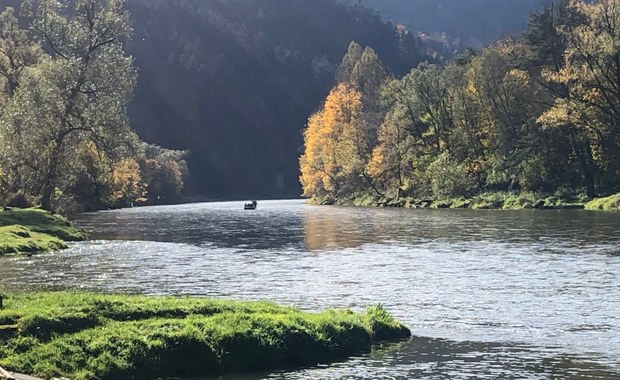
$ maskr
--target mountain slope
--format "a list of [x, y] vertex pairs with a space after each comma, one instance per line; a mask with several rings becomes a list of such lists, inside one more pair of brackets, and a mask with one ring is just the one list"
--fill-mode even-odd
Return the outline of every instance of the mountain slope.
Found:
[[[333, 0], [178, 0], [136, 0], [129, 2], [134, 24], [134, 37], [128, 47], [139, 68], [139, 83], [130, 112], [132, 124], [143, 139], [172, 148], [192, 150], [189, 161], [194, 181], [194, 192], [219, 197], [297, 196], [301, 192], [298, 179], [298, 160], [303, 128], [307, 117], [321, 102], [333, 81], [334, 71], [351, 40], [374, 47], [394, 72], [403, 73], [420, 61], [420, 50], [412, 36], [397, 36], [392, 25], [384, 23], [377, 14], [359, 5], [346, 5]], [[402, 38], [412, 38], [403, 44]], [[404, 52], [402, 46], [412, 46]]]
[[451, 41], [458, 39], [466, 46], [479, 47], [506, 34], [520, 33], [525, 29], [529, 12], [541, 9], [544, 4], [542, 0], [361, 0], [362, 3], [379, 11], [389, 20], [407, 25], [411, 30], [420, 30], [428, 34], [446, 33]]

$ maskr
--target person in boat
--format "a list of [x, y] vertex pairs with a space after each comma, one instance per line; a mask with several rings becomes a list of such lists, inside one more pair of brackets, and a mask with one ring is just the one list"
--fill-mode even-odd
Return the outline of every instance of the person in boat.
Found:
[[254, 200], [250, 203], [246, 203], [244, 207], [244, 209], [256, 209], [257, 207], [257, 201]]

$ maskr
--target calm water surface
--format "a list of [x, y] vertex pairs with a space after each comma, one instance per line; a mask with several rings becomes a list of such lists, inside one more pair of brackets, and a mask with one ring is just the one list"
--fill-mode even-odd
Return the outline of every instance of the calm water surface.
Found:
[[411, 342], [376, 349], [372, 354], [352, 358], [346, 362], [295, 371], [228, 376], [223, 379], [457, 379], [461, 378], [518, 379], [620, 379], [620, 213], [596, 213], [581, 211], [494, 211], [368, 209], [309, 206], [300, 201], [261, 201], [257, 211], [243, 211], [243, 202], [213, 203], [144, 208], [77, 215], [76, 223], [92, 231], [93, 241], [73, 244], [69, 250], [59, 254], [0, 258], [0, 287], [7, 289], [55, 289], [78, 288], [98, 291], [155, 294], [180, 294], [242, 299], [266, 299], [308, 310], [342, 306], [360, 310], [379, 303], [408, 325], [416, 336]]

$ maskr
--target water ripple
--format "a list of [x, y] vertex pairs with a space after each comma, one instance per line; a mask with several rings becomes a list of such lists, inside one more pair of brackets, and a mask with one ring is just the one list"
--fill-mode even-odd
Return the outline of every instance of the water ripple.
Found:
[[573, 212], [474, 212], [466, 210], [396, 210], [311, 207], [299, 202], [260, 202], [257, 212], [244, 212], [236, 202], [123, 210], [80, 215], [76, 221], [92, 231], [97, 240], [74, 244], [63, 253], [0, 258], [1, 289], [79, 289], [127, 293], [191, 295], [258, 300], [267, 299], [311, 311], [333, 307], [347, 307], [359, 310], [379, 303], [410, 327], [418, 338], [400, 346], [387, 348], [340, 363], [295, 371], [233, 376], [228, 378], [304, 379], [497, 378], [560, 379], [581, 378], [619, 378], [620, 368], [620, 238], [617, 233], [620, 214]]

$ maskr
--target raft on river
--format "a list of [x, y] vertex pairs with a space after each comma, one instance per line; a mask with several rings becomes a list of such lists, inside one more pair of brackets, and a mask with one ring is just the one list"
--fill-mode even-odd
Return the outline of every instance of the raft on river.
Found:
[[252, 201], [250, 202], [245, 204], [244, 206], [244, 210], [255, 210], [257, 207], [257, 201]]

